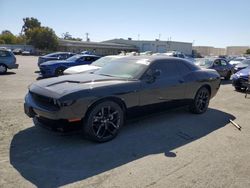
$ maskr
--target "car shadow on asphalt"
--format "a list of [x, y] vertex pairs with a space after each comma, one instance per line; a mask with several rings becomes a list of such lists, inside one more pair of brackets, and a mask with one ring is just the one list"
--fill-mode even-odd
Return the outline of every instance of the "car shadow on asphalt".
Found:
[[66, 136], [62, 136], [35, 126], [21, 131], [13, 137], [10, 148], [10, 161], [13, 167], [26, 179], [38, 187], [58, 187], [86, 179], [121, 166], [150, 155], [163, 153], [167, 157], [178, 157], [173, 150], [190, 143], [207, 135], [225, 126], [229, 121], [229, 119], [235, 119], [235, 117], [227, 113], [211, 108], [204, 114], [200, 115], [195, 115], [188, 112], [182, 108], [165, 112], [156, 113], [130, 120], [126, 124], [119, 135], [112, 141], [100, 144], [83, 139], [80, 134], [75, 134]]
[[7, 72], [3, 74], [0, 74], [0, 76], [4, 76], [13, 75], [17, 74], [14, 72]]

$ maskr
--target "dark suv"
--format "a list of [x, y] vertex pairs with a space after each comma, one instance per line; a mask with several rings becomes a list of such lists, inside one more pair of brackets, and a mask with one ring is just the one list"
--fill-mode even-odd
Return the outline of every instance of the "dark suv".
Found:
[[7, 69], [16, 69], [18, 68], [18, 64], [16, 64], [16, 59], [13, 53], [10, 51], [4, 49], [0, 49], [0, 74], [5, 74], [7, 71]]

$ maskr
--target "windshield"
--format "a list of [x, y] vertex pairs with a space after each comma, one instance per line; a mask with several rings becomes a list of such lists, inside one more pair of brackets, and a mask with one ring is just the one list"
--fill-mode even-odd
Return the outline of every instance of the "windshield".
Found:
[[213, 60], [209, 59], [197, 59], [196, 61], [195, 59], [195, 64], [199, 66], [208, 67], [212, 66], [213, 62]]
[[231, 61], [240, 61], [240, 62], [244, 60], [243, 58], [236, 58]]
[[103, 57], [97, 60], [90, 65], [92, 65], [100, 67], [102, 67], [111, 61], [115, 59], [119, 59], [116, 57], [110, 57], [106, 56], [108, 57]]
[[248, 60], [244, 60], [243, 59], [242, 64], [246, 65], [250, 65], [250, 59], [246, 59]]
[[107, 64], [99, 70], [94, 73], [96, 74], [109, 76], [116, 77], [130, 79], [134, 79], [138, 77], [139, 75], [143, 74], [145, 70], [146, 70], [150, 63], [147, 59], [134, 60], [130, 60], [124, 59], [123, 60], [119, 59], [114, 63], [109, 63]]
[[70, 57], [67, 59], [65, 60], [70, 61], [75, 61], [82, 57], [81, 55], [75, 55], [71, 57]]

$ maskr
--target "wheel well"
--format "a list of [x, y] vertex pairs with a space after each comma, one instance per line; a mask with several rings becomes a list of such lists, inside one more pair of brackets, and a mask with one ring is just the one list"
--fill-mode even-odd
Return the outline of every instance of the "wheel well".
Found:
[[207, 83], [206, 85], [204, 85], [201, 87], [200, 88], [204, 87], [208, 89], [211, 96], [211, 85], [210, 87]]
[[94, 107], [98, 104], [105, 101], [112, 101], [116, 103], [120, 106], [124, 113], [125, 115], [127, 108], [127, 107], [124, 101], [121, 99], [117, 97], [107, 97], [100, 99], [89, 105], [88, 110], [86, 112], [84, 117], [86, 117], [88, 114], [93, 108]]
[[61, 67], [57, 67], [55, 70], [55, 71], [60, 70], [58, 69], [64, 70], [67, 68], [63, 66], [59, 66]]
[[7, 68], [9, 67], [5, 64], [4, 63], [0, 63], [0, 65], [2, 65], [6, 67]]

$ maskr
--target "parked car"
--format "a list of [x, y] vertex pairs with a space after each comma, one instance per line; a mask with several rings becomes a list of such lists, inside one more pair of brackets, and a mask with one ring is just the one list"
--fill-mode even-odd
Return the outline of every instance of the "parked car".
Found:
[[[132, 109], [141, 109], [145, 107], [162, 104], [166, 105], [170, 102], [186, 102], [189, 108], [192, 113], [201, 114], [206, 112], [211, 98], [215, 96], [220, 86], [220, 75], [214, 70], [202, 69], [184, 59], [170, 57], [148, 56], [127, 56], [116, 61], [116, 63], [109, 63], [97, 71], [91, 74], [79, 74], [69, 75], [37, 81], [29, 87], [29, 91], [25, 98], [24, 108], [26, 113], [29, 117], [34, 118], [40, 122], [44, 120], [48, 122], [54, 122], [51, 126], [56, 122], [77, 122], [81, 124], [85, 136], [99, 142], [104, 142], [114, 138], [122, 127], [126, 118], [125, 113]], [[71, 126], [68, 123], [67, 127]]]
[[185, 58], [185, 54], [181, 53], [183, 52], [173, 51], [169, 51], [165, 53], [167, 55], [173, 57]]
[[21, 48], [17, 48], [12, 51], [15, 55], [21, 55], [22, 53], [22, 49]]
[[194, 58], [187, 56], [183, 53], [182, 52], [174, 51], [169, 51], [163, 54], [165, 55], [173, 57], [183, 58], [190, 61], [190, 62], [194, 62], [195, 61]]
[[245, 90], [247, 88], [246, 83], [249, 82], [250, 78], [250, 66], [248, 66], [248, 67], [239, 71], [232, 75], [232, 84], [235, 88], [235, 89], [239, 91], [241, 90]]
[[224, 79], [229, 80], [230, 78], [233, 73], [233, 65], [229, 64], [225, 59], [221, 58], [203, 58], [199, 59], [196, 59], [196, 60], [195, 64], [203, 68], [212, 69], [216, 70], [220, 75], [220, 76], [226, 78]]
[[5, 74], [7, 71], [7, 69], [17, 69], [19, 65], [17, 64], [16, 63], [16, 59], [14, 55], [11, 51], [3, 49], [0, 49], [0, 74]]
[[31, 55], [31, 52], [27, 50], [26, 50], [21, 53], [23, 56], [27, 56]]
[[234, 73], [235, 73], [249, 66], [250, 64], [250, 59], [246, 59], [244, 60], [240, 63], [236, 65], [235, 65], [234, 69]]
[[50, 77], [63, 75], [63, 71], [68, 68], [74, 66], [90, 64], [101, 57], [93, 55], [77, 54], [79, 55], [75, 55], [65, 60], [60, 60], [48, 61], [41, 64], [40, 65], [40, 72], [43, 78], [44, 77]]
[[65, 75], [74, 74], [83, 73], [91, 71], [94, 71], [99, 69], [108, 63], [112, 62], [118, 59], [123, 58], [123, 56], [106, 56], [104, 57], [103, 57], [95, 61], [89, 65], [84, 65], [74, 66], [67, 69], [62, 73]]
[[233, 59], [229, 62], [231, 65], [236, 65], [240, 63], [247, 58], [243, 57], [237, 57]]
[[62, 60], [69, 59], [67, 58], [74, 56], [72, 55], [76, 55], [75, 53], [67, 52], [54, 52], [56, 53], [51, 53], [44, 56], [40, 56], [38, 59], [38, 66], [40, 66], [40, 64], [46, 62], [46, 61], [55, 60]]

